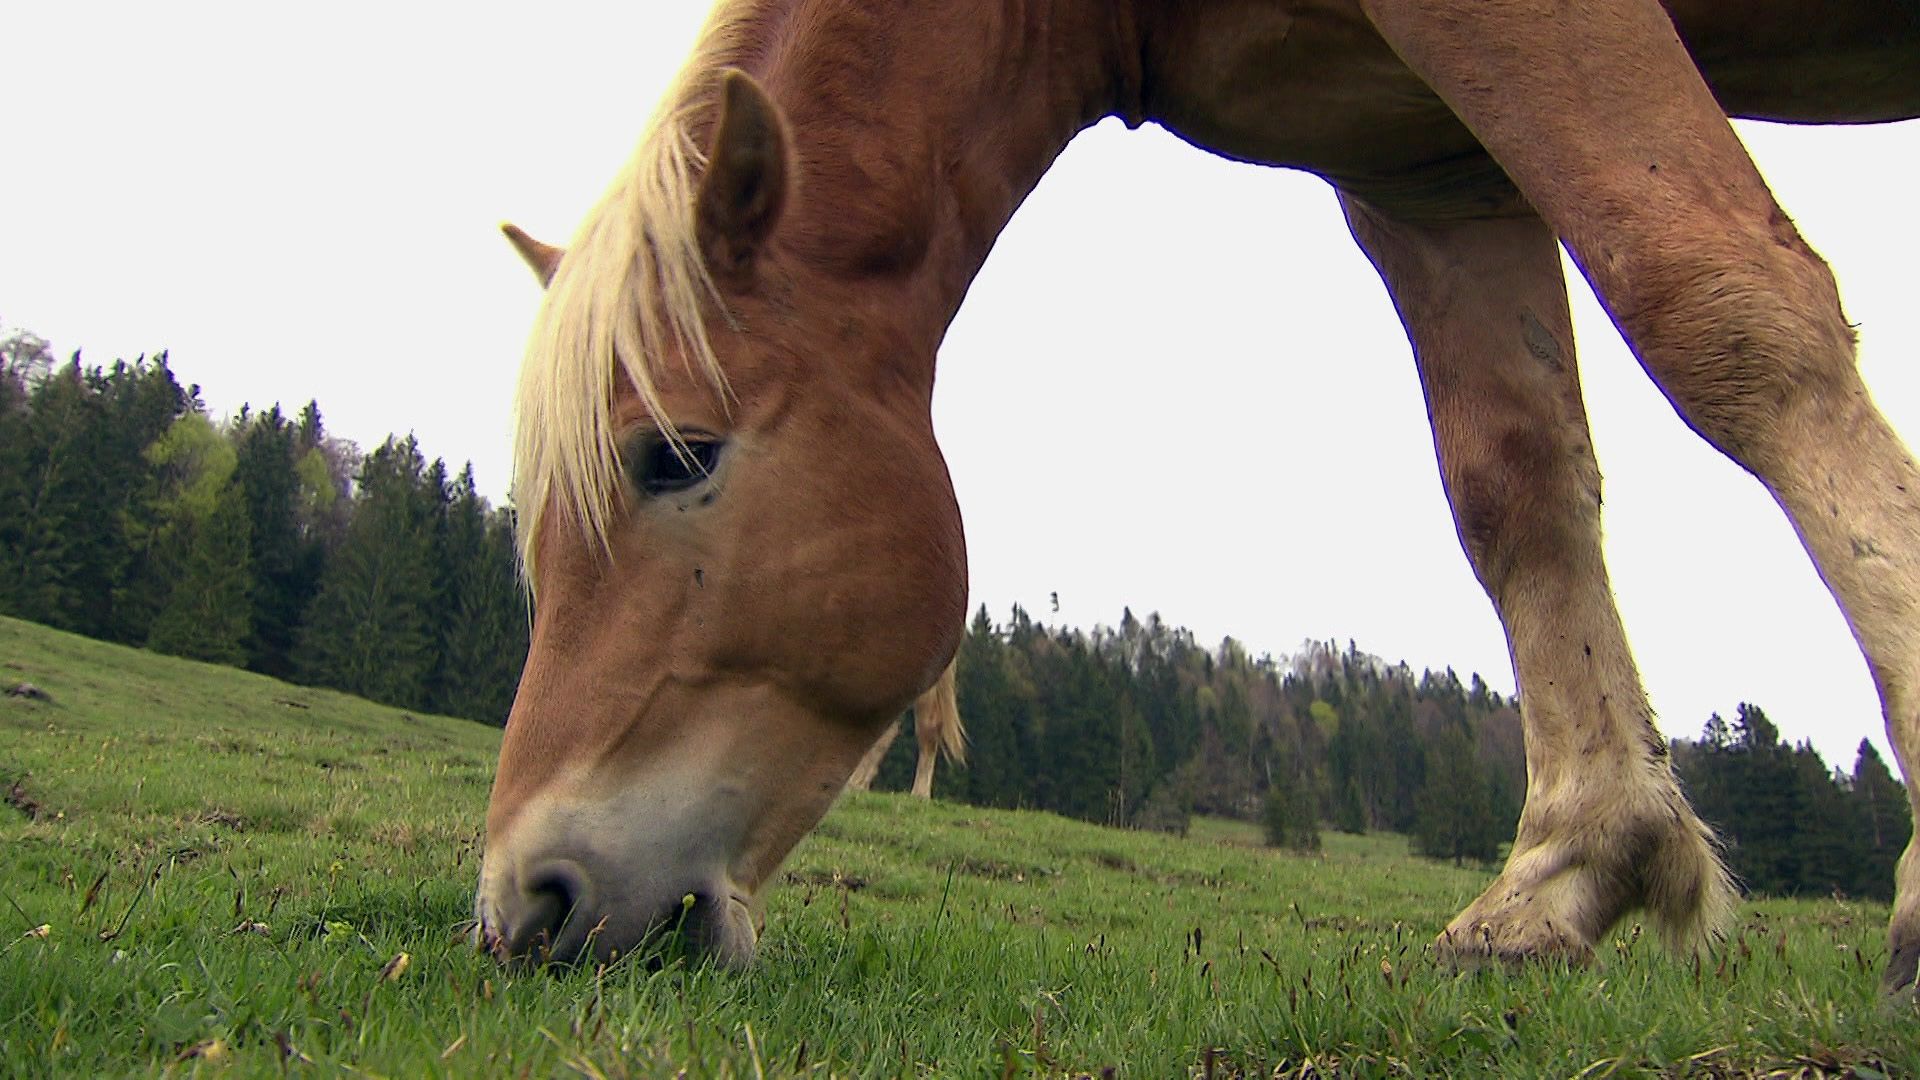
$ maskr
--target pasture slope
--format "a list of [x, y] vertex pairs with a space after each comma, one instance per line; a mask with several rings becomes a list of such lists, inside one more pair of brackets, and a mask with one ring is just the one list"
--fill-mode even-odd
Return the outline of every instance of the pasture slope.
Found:
[[464, 721], [421, 716], [223, 668], [186, 663], [0, 618], [0, 687], [30, 680], [53, 700], [0, 699], [0, 1070], [8, 1076], [150, 1074], [478, 1076], [1262, 1076], [1920, 1075], [1920, 1020], [1876, 1000], [1885, 909], [1846, 901], [1749, 904], [1733, 942], [1696, 962], [1673, 959], [1628, 925], [1588, 968], [1451, 973], [1434, 968], [1423, 945], [1486, 876], [1410, 859], [1396, 839], [1331, 836], [1323, 858], [1264, 852], [1237, 825], [1205, 824], [1189, 839], [1117, 832], [1036, 814], [996, 812], [881, 795], [848, 798], [797, 852], [771, 902], [761, 965], [746, 975], [721, 974], [667, 957], [600, 970], [505, 971], [462, 939], [497, 733]]

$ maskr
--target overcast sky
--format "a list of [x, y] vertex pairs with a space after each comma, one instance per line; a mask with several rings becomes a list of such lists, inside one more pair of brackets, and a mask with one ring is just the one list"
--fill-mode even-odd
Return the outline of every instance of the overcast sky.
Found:
[[[653, 1], [525, 6], [345, 2], [301, 9], [238, 2], [18, 4], [8, 15], [7, 163], [0, 170], [0, 320], [100, 362], [163, 348], [216, 412], [317, 397], [333, 432], [364, 444], [412, 430], [430, 455], [474, 462], [484, 491], [503, 496], [509, 479], [510, 397], [538, 289], [494, 229], [504, 219], [563, 243], [629, 152], [660, 91], [686, 55], [705, 3]], [[1132, 133], [1109, 121], [1078, 139], [1015, 218], [970, 295], [942, 351], [935, 417], [967, 520], [974, 598], [1002, 618], [1016, 600], [1044, 619], [1086, 626], [1155, 610], [1210, 643], [1229, 633], [1259, 652], [1290, 653], [1306, 637], [1348, 639], [1391, 660], [1483, 673], [1498, 689], [1513, 689], [1502, 633], [1452, 534], [1406, 341], [1378, 281], [1347, 235], [1329, 189], [1314, 178], [1214, 160], [1152, 127]], [[1832, 763], [1848, 765], [1863, 734], [1886, 746], [1865, 665], [1784, 518], [1757, 484], [1692, 436], [1646, 380], [1582, 285], [1576, 285], [1577, 335], [1606, 493], [1608, 552], [1628, 630], [1667, 733], [1696, 735], [1709, 712], [1758, 701], [1792, 739], [1811, 738]], [[1920, 159], [1920, 124], [1866, 129], [1741, 128], [1785, 206], [1837, 271], [1869, 386], [1910, 442], [1920, 435], [1912, 179]]]

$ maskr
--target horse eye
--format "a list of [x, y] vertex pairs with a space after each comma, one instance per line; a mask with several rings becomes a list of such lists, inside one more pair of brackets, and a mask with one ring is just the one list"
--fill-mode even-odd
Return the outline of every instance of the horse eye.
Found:
[[719, 441], [690, 438], [678, 445], [665, 438], [653, 437], [645, 440], [634, 450], [629, 465], [630, 477], [639, 490], [649, 496], [659, 496], [687, 490], [707, 480], [717, 464], [721, 445]]

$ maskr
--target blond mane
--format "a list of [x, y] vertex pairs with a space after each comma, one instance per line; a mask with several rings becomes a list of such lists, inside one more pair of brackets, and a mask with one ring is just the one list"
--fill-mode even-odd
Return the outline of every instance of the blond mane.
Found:
[[576, 233], [546, 292], [531, 335], [517, 390], [514, 495], [521, 513], [518, 540], [523, 574], [531, 589], [535, 543], [544, 513], [555, 509], [603, 547], [620, 472], [612, 407], [616, 378], [623, 373], [669, 438], [679, 440], [656, 390], [655, 371], [676, 346], [690, 373], [697, 372], [727, 401], [727, 379], [708, 337], [705, 318], [719, 301], [695, 234], [693, 201], [707, 154], [694, 135], [714, 103], [717, 72], [735, 49], [748, 0], [720, 0], [708, 17], [692, 55], [669, 89], [633, 155]]

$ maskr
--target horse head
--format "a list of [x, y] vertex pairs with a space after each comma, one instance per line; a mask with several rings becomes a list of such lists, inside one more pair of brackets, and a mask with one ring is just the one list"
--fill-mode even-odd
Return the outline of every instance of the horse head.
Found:
[[627, 953], [665, 929], [722, 963], [744, 964], [755, 954], [757, 894], [793, 846], [824, 815], [870, 743], [950, 662], [966, 605], [965, 559], [957, 506], [930, 424], [932, 353], [942, 328], [888, 301], [888, 288], [815, 268], [786, 239], [807, 207], [805, 182], [786, 119], [761, 85], [739, 71], [724, 71], [656, 121], [653, 153], [642, 152], [564, 252], [508, 226], [509, 237], [548, 288], [520, 386], [516, 467], [524, 569], [536, 602], [530, 651], [505, 735], [487, 820], [487, 845], [476, 905], [483, 940], [500, 955], [605, 959]]

